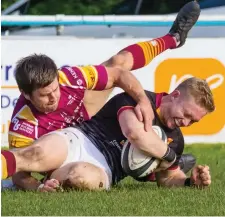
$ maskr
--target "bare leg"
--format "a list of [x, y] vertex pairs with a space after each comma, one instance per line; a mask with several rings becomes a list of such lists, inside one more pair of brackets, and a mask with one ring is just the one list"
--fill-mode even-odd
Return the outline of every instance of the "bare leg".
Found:
[[[66, 159], [68, 151], [67, 138], [63, 135], [54, 133], [43, 136], [34, 142], [31, 146], [11, 151], [2, 151], [2, 161], [4, 164], [2, 167], [5, 171], [2, 172], [2, 177], [7, 179], [7, 176], [11, 176], [17, 172], [23, 171], [26, 172], [43, 172], [55, 169], [60, 167]], [[7, 170], [7, 168], [10, 168], [10, 174]]]
[[[102, 65], [113, 67], [119, 67], [126, 71], [130, 71], [141, 68], [149, 64], [155, 57], [168, 49], [172, 49], [183, 46], [185, 42], [189, 32], [195, 24], [200, 14], [200, 7], [197, 1], [191, 1], [183, 6], [179, 12], [175, 21], [170, 30], [168, 34], [162, 37], [137, 43], [124, 48], [116, 54], [107, 60], [102, 63]], [[93, 100], [88, 102], [92, 103], [92, 107], [89, 114], [95, 114], [104, 104], [112, 91], [113, 90], [108, 90], [104, 93], [100, 92], [96, 93], [91, 97], [91, 92], [87, 94], [90, 99], [98, 99], [98, 104]]]
[[63, 183], [63, 187], [76, 188], [76, 189], [87, 190], [104, 190], [108, 188], [108, 178], [105, 172], [100, 168], [92, 164], [85, 162], [76, 162], [74, 163], [70, 163], [61, 168], [58, 169], [53, 172], [50, 177], [52, 179], [56, 179], [61, 183]]
[[[160, 38], [134, 44], [127, 47], [123, 49], [117, 54], [101, 64], [110, 67], [116, 67], [121, 68], [125, 71], [129, 71], [141, 68], [148, 64], [158, 55], [168, 49], [176, 47], [176, 40], [174, 36], [167, 35]], [[85, 91], [84, 103], [89, 115], [92, 116], [94, 115], [103, 107], [113, 90], [113, 89], [102, 91]]]

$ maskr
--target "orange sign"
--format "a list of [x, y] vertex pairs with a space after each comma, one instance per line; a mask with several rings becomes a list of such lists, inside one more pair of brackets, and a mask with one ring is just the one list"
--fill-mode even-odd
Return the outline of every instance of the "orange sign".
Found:
[[219, 61], [215, 59], [208, 58], [196, 59], [184, 59], [168, 59], [159, 64], [155, 72], [155, 92], [171, 92], [183, 81], [188, 78], [195, 76], [206, 80], [210, 86], [214, 96], [216, 108], [214, 112], [204, 117], [200, 122], [193, 125], [191, 127], [183, 128], [182, 131], [185, 135], [205, 135], [216, 134], [225, 127], [225, 68], [223, 64]]

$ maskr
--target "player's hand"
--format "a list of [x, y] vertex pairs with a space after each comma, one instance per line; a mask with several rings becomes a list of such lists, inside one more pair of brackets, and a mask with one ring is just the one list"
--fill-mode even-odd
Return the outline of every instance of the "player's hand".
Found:
[[202, 188], [202, 187], [206, 187], [210, 185], [211, 183], [211, 177], [209, 167], [207, 165], [203, 166], [201, 165], [199, 165], [195, 167], [194, 168], [192, 171], [191, 177], [190, 177], [192, 182], [194, 186]]
[[58, 180], [54, 179], [49, 179], [51, 180], [47, 180], [44, 184], [41, 184], [41, 185], [38, 189], [37, 191], [42, 192], [55, 192], [60, 188], [60, 184]]
[[152, 126], [152, 122], [154, 118], [154, 113], [151, 104], [149, 100], [146, 95], [142, 100], [139, 101], [134, 110], [137, 117], [140, 122], [144, 122], [144, 125], [145, 131], [149, 131], [150, 130]]

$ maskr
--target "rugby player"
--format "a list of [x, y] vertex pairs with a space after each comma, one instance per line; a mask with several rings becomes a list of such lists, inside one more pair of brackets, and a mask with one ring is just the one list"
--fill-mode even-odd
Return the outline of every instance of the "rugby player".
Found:
[[128, 71], [140, 68], [149, 63], [156, 56], [167, 49], [171, 49], [182, 46], [185, 42], [188, 33], [197, 20], [200, 13], [199, 4], [193, 1], [184, 6], [180, 11], [170, 31], [167, 35], [157, 39], [128, 46], [105, 62], [98, 66], [76, 67], [64, 67], [57, 71], [55, 64], [49, 57], [42, 55], [34, 55], [24, 58], [18, 62], [16, 69], [16, 79], [19, 87], [22, 93], [13, 112], [12, 120], [10, 125], [9, 138], [10, 147], [14, 147], [18, 148], [30, 145], [34, 141], [41, 136], [51, 131], [67, 127], [81, 122], [90, 119], [104, 104], [112, 90], [97, 92], [87, 90], [100, 90], [109, 88], [116, 85], [121, 87], [131, 95], [138, 103], [136, 113], [140, 120], [144, 120], [147, 129], [150, 124], [153, 117], [151, 107], [140, 85]]
[[[74, 127], [66, 128], [59, 131], [52, 132], [40, 138], [31, 146], [10, 152], [10, 158], [7, 159], [7, 164], [14, 172], [23, 171], [31, 171], [40, 172], [54, 170], [51, 177], [68, 186], [84, 189], [107, 189], [121, 180], [126, 176], [120, 164], [122, 146], [127, 139], [138, 148], [151, 156], [162, 159], [162, 162], [156, 174], [158, 184], [164, 186], [175, 186], [194, 185], [200, 187], [208, 186], [211, 182], [209, 167], [200, 165], [194, 168], [191, 177], [187, 178], [185, 174], [179, 169], [179, 160], [183, 152], [184, 146], [184, 139], [180, 127], [187, 127], [200, 120], [209, 113], [214, 111], [215, 107], [212, 93], [206, 81], [193, 77], [182, 82], [171, 94], [163, 93], [156, 94], [150, 91], [146, 91], [148, 98], [152, 105], [155, 117], [152, 124], [162, 127], [166, 133], [170, 141], [167, 147], [159, 137], [153, 137], [154, 131], [145, 132], [143, 123], [138, 120], [134, 112], [134, 108], [137, 104], [129, 95], [123, 93], [113, 97], [92, 119]], [[169, 168], [163, 166], [166, 161], [171, 163]], [[156, 143], [161, 145], [156, 150], [155, 146]], [[140, 181], [148, 181], [148, 176]], [[54, 149], [51, 147], [54, 143]]]

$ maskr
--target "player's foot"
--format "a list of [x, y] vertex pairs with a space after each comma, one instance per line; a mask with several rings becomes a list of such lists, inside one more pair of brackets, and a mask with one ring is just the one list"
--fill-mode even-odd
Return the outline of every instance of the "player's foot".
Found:
[[196, 162], [196, 158], [191, 154], [183, 154], [180, 159], [179, 162], [180, 169], [185, 173], [187, 173], [194, 167]]
[[189, 31], [194, 25], [197, 21], [200, 14], [200, 7], [197, 1], [191, 1], [183, 6], [180, 10], [169, 32], [169, 34], [175, 37], [178, 43], [178, 46], [176, 47], [181, 47], [185, 42]]

